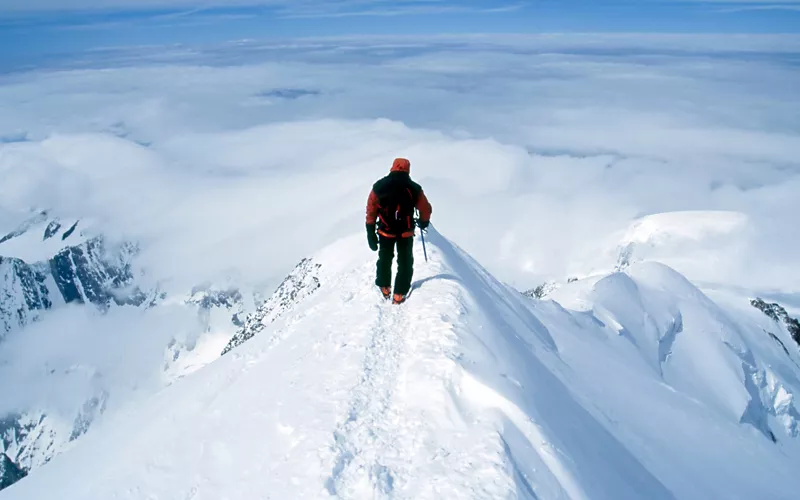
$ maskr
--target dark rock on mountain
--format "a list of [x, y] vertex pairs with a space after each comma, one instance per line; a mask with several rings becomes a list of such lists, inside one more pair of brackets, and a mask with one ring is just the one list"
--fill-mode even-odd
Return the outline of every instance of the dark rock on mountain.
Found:
[[231, 339], [221, 353], [223, 355], [242, 344], [260, 332], [268, 325], [290, 310], [296, 305], [320, 289], [319, 272], [321, 265], [313, 262], [312, 259], [303, 259], [284, 280], [268, 300], [257, 309], [255, 313], [248, 316], [243, 326]]
[[115, 252], [108, 252], [102, 237], [96, 237], [77, 246], [69, 247], [63, 250], [50, 260], [50, 271], [65, 302], [91, 303], [103, 308], [108, 307], [112, 302], [121, 305], [141, 305], [146, 299], [145, 295], [138, 289], [129, 290], [133, 281], [131, 266], [131, 259], [137, 250], [134, 245], [126, 244]]
[[66, 302], [90, 303], [104, 309], [113, 303], [119, 305], [142, 305], [149, 298], [133, 284], [134, 279], [131, 262], [138, 250], [135, 245], [126, 243], [109, 249], [102, 237], [96, 237], [77, 245], [65, 248], [48, 261], [29, 264], [17, 258], [0, 257], [0, 338], [13, 329], [25, 326], [38, 317], [38, 312], [52, 307], [54, 297], [60, 294]]
[[0, 244], [26, 233], [30, 228], [38, 224], [42, 223], [48, 218], [48, 211], [41, 211], [21, 224], [14, 230], [0, 238]]
[[0, 417], [0, 453], [6, 454], [19, 468], [27, 473], [34, 467], [46, 463], [54, 456], [58, 447], [58, 436], [52, 425], [52, 421], [42, 413], [37, 411], [14, 413]]
[[45, 230], [43, 237], [43, 241], [47, 240], [57, 234], [62, 226], [58, 219], [55, 219], [49, 223]]
[[530, 298], [537, 299], [542, 299], [547, 297], [551, 293], [559, 287], [555, 282], [546, 282], [532, 289], [523, 292], [523, 296], [524, 295]]
[[76, 221], [62, 236], [62, 241], [67, 239], [76, 229], [78, 225], [79, 221]]
[[33, 410], [0, 416], [0, 456], [5, 454], [15, 466], [25, 474], [47, 463], [54, 457], [68, 448], [71, 442], [83, 435], [100, 415], [105, 411], [109, 393], [102, 391], [85, 402], [72, 417], [51, 415], [40, 410]]
[[4, 453], [0, 453], [0, 490], [7, 488], [25, 477], [27, 473], [19, 467]]
[[73, 429], [69, 439], [71, 441], [76, 439], [86, 433], [93, 422], [105, 411], [108, 397], [108, 393], [104, 392], [99, 395], [91, 398], [83, 405], [73, 424]]
[[203, 287], [194, 287], [191, 292], [192, 297], [189, 301], [204, 309], [210, 309], [216, 307], [224, 307], [228, 309], [232, 308], [241, 303], [243, 299], [241, 294], [238, 289], [219, 290]]
[[796, 318], [792, 318], [783, 307], [776, 303], [768, 303], [759, 297], [755, 299], [751, 300], [751, 305], [761, 311], [779, 324], [783, 324], [794, 340], [800, 347], [800, 322]]
[[207, 332], [210, 327], [210, 315], [212, 309], [225, 309], [231, 312], [231, 323], [237, 327], [245, 326], [242, 317], [244, 314], [244, 300], [240, 291], [234, 288], [221, 290], [208, 286], [199, 286], [193, 288], [191, 292], [191, 296], [187, 302], [199, 306], [198, 315], [201, 322], [205, 327]]
[[32, 266], [19, 259], [0, 256], [0, 339], [6, 333], [17, 327], [21, 327], [36, 319], [38, 311], [50, 308], [52, 304], [46, 284], [47, 272], [39, 266]]

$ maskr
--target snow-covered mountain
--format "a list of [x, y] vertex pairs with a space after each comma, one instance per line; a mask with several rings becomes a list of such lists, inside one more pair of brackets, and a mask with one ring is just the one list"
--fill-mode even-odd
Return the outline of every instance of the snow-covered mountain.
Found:
[[1, 493], [1, 499], [280, 498], [602, 498], [796, 498], [800, 490], [798, 412], [793, 396], [800, 390], [800, 352], [781, 316], [772, 317], [735, 296], [714, 300], [671, 268], [654, 262], [632, 263], [622, 271], [575, 280], [549, 293], [552, 300], [534, 300], [499, 282], [468, 255], [435, 231], [429, 232], [428, 263], [416, 247], [417, 272], [409, 302], [399, 307], [384, 302], [372, 285], [373, 261], [360, 235], [347, 238], [302, 261], [272, 297], [246, 321], [220, 358], [135, 405], [129, 405], [98, 423], [69, 450]]
[[5, 488], [17, 482], [26, 476], [25, 472], [21, 469], [5, 454], [0, 454], [0, 489]]
[[23, 327], [37, 318], [40, 312], [51, 307], [50, 290], [46, 283], [49, 276], [46, 269], [41, 266], [30, 265], [19, 259], [0, 256], [0, 310], [0, 320], [2, 324], [0, 330], [0, 339], [12, 330]]
[[743, 213], [724, 211], [681, 211], [653, 214], [637, 219], [623, 233], [612, 235], [616, 239], [617, 269], [622, 269], [634, 262], [645, 260], [658, 260], [701, 276], [705, 274], [700, 270], [710, 269], [719, 274], [727, 265], [730, 269], [740, 264], [753, 230], [748, 219]]
[[0, 238], [0, 318], [2, 322], [0, 336], [23, 327], [39, 318], [42, 311], [52, 308], [55, 303], [89, 303], [105, 309], [113, 302], [117, 304], [142, 304], [146, 298], [141, 291], [131, 286], [134, 278], [131, 271], [131, 260], [136, 252], [135, 246], [127, 243], [108, 248], [102, 235], [92, 235], [78, 230], [79, 220], [65, 227], [58, 218], [49, 216], [48, 211], [43, 211], [22, 222], [19, 227]]
[[[21, 330], [53, 310], [68, 304], [85, 304], [105, 310], [112, 304], [140, 305], [146, 300], [146, 295], [134, 286], [131, 262], [136, 250], [131, 244], [108, 246], [102, 236], [79, 230], [80, 220], [67, 223], [45, 211], [37, 211], [0, 239], [0, 340], [13, 334], [26, 335]], [[0, 451], [8, 462], [23, 472], [42, 465], [87, 430], [89, 426], [103, 411], [107, 392], [99, 391], [86, 397], [69, 416], [55, 415], [40, 407], [15, 408], [11, 413], [6, 407], [0, 416]], [[75, 366], [67, 371], [80, 372]], [[53, 369], [43, 365], [42, 370]]]
[[[148, 279], [145, 287], [139, 285], [141, 270], [133, 268], [138, 246], [129, 242], [113, 243], [87, 221], [59, 219], [47, 211], [36, 211], [0, 239], [0, 379], [4, 379], [4, 397], [0, 404], [0, 457], [9, 462], [0, 489], [21, 477], [15, 470], [25, 473], [45, 464], [54, 456], [70, 447], [106, 410], [110, 401], [125, 400], [130, 389], [120, 391], [120, 385], [137, 388], [143, 384], [142, 376], [158, 380], [154, 387], [164, 386], [213, 360], [253, 306], [234, 285], [218, 287], [208, 282], [182, 294], [169, 297]], [[142, 365], [138, 375], [115, 380], [115, 373], [126, 370], [125, 365]], [[135, 358], [135, 344], [154, 345], [143, 359]], [[119, 344], [119, 330], [131, 332], [124, 342]], [[112, 361], [116, 350], [129, 359]], [[165, 319], [163, 310], [177, 311]], [[177, 314], [182, 318], [177, 324], [171, 318]], [[121, 306], [130, 307], [131, 311], [113, 309]]]

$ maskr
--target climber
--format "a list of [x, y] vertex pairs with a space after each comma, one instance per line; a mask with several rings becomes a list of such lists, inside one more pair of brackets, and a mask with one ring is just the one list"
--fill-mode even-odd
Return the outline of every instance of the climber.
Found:
[[419, 210], [419, 217], [416, 223], [423, 231], [428, 227], [432, 209], [421, 187], [410, 178], [410, 161], [404, 158], [398, 158], [394, 160], [389, 174], [375, 183], [369, 196], [366, 211], [366, 226], [368, 243], [371, 250], [379, 251], [375, 284], [380, 288], [384, 298], [388, 299], [391, 294], [392, 263], [396, 246], [397, 252], [398, 269], [394, 285], [393, 303], [398, 304], [403, 302], [410, 289], [413, 272], [413, 238], [415, 234], [414, 210]]

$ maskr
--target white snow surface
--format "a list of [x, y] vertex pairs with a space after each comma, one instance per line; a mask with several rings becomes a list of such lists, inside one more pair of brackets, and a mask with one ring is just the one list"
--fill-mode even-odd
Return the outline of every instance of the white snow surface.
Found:
[[[569, 283], [552, 294], [558, 302], [531, 300], [498, 281], [461, 250], [434, 230], [428, 232], [427, 263], [419, 241], [415, 244], [416, 274], [410, 299], [400, 307], [384, 302], [373, 285], [374, 258], [364, 249], [363, 235], [343, 239], [315, 255], [321, 287], [238, 348], [159, 392], [146, 401], [119, 411], [94, 426], [75, 446], [0, 494], [0, 499], [283, 499], [306, 498], [378, 499], [538, 499], [797, 498], [800, 487], [796, 466], [800, 457], [793, 395], [800, 387], [800, 356], [788, 334], [757, 311], [723, 309], [671, 268], [655, 263], [634, 264], [626, 271]], [[788, 353], [766, 335], [766, 328], [789, 347]]]
[[[759, 253], [754, 250], [754, 244], [759, 238], [753, 224], [746, 214], [740, 212], [715, 210], [693, 210], [668, 212], [649, 215], [636, 219], [625, 230], [613, 233], [607, 246], [616, 256], [617, 266], [625, 266], [633, 262], [656, 261], [664, 263], [699, 281], [726, 281], [736, 269], [746, 268], [748, 264], [759, 258]], [[614, 258], [607, 253], [600, 258], [596, 270], [608, 269], [608, 263]]]
[[[0, 244], [0, 255], [17, 258], [29, 263], [45, 261], [51, 258], [68, 246], [76, 246], [87, 240], [87, 235], [92, 231], [86, 232], [86, 228], [92, 224], [88, 221], [81, 221], [76, 219], [54, 220], [61, 226], [50, 238], [44, 239], [43, 236], [49, 223], [55, 221], [51, 218], [43, 217], [40, 222], [26, 226], [24, 232]], [[68, 234], [65, 233], [76, 225], [72, 233]]]
[[629, 228], [624, 237], [622, 243], [641, 243], [658, 244], [671, 239], [686, 239], [699, 240], [708, 235], [726, 234], [742, 227], [747, 223], [747, 217], [741, 213], [725, 211], [685, 211], [656, 214], [639, 219]]

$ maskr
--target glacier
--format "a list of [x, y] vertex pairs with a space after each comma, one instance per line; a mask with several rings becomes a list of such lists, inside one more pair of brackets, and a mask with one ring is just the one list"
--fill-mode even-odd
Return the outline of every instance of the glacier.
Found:
[[105, 415], [65, 451], [0, 494], [2, 500], [53, 498], [71, 499], [368, 498], [572, 499], [679, 498], [796, 498], [800, 483], [795, 467], [800, 453], [795, 395], [800, 388], [800, 353], [787, 327], [729, 292], [703, 291], [672, 268], [656, 262], [633, 262], [618, 271], [582, 277], [553, 289], [544, 301], [528, 297], [498, 280], [459, 247], [433, 229], [428, 233], [428, 263], [416, 245], [417, 272], [409, 301], [400, 307], [384, 302], [372, 283], [374, 261], [360, 235], [344, 238], [303, 261], [207, 364], [146, 398]]

